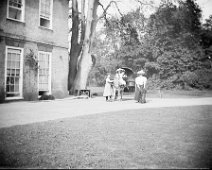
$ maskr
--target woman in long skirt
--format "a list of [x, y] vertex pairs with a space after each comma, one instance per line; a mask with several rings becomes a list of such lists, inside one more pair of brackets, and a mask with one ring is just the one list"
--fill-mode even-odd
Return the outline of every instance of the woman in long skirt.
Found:
[[138, 72], [137, 71], [138, 77], [136, 77], [135, 82], [135, 94], [134, 98], [137, 102], [142, 103], [146, 103], [146, 86], [147, 78], [143, 75], [146, 73], [142, 70]]
[[106, 97], [106, 101], [111, 101], [113, 93], [114, 93], [113, 84], [112, 86], [113, 81], [110, 79], [110, 75], [109, 73], [106, 79], [105, 88], [104, 89], [103, 96]]

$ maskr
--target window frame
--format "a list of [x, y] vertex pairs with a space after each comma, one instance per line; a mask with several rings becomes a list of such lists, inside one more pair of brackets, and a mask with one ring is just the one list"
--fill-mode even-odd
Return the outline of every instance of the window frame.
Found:
[[[18, 9], [20, 8], [14, 7], [9, 5], [9, 1], [11, 0], [7, 0], [7, 19], [19, 22], [23, 22], [24, 24], [25, 20], [25, 0], [22, 0], [22, 5], [23, 3], [22, 8]], [[11, 8], [16, 9], [21, 11], [21, 19], [20, 20], [12, 18], [9, 17], [9, 8]]]
[[[40, 67], [39, 60], [40, 56], [40, 54], [48, 54], [49, 56], [49, 70], [48, 85], [48, 89], [50, 91], [48, 91], [50, 95], [52, 92], [51, 82], [52, 76], [51, 77], [52, 71], [52, 62], [51, 64], [52, 60], [52, 53], [51, 52], [39, 51], [38, 52], [38, 66]], [[38, 90], [38, 94], [39, 92], [39, 79], [40, 69], [39, 67], [38, 72], [38, 86], [37, 84]]]
[[[52, 30], [53, 16], [53, 0], [50, 0], [50, 17], [49, 22], [50, 20], [50, 26], [49, 27], [41, 26], [41, 20], [40, 22], [41, 18], [42, 18], [44, 17], [41, 17], [41, 1], [43, 0], [39, 0], [39, 27]], [[44, 19], [49, 20], [45, 18], [44, 18]]]
[[7, 69], [8, 53], [9, 49], [19, 50], [21, 51], [20, 58], [20, 74], [19, 89], [20, 94], [19, 96], [11, 97], [7, 97], [5, 94], [5, 99], [8, 100], [19, 99], [23, 99], [23, 59], [24, 49], [22, 48], [11, 46], [6, 46], [5, 64], [5, 91], [7, 95], [6, 85], [7, 87]]

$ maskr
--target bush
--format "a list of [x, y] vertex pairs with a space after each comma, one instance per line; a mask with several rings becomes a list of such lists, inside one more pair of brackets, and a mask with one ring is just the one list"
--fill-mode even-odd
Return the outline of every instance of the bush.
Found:
[[204, 88], [208, 89], [212, 89], [212, 70], [210, 69], [205, 69], [203, 70], [198, 70], [194, 73], [196, 73], [198, 77], [198, 88], [202, 88], [200, 89]]
[[52, 95], [44, 94], [38, 99], [41, 100], [55, 100], [55, 97]]
[[151, 90], [154, 89], [158, 89], [156, 88], [160, 87], [160, 83], [161, 83], [159, 78], [155, 75], [151, 76], [153, 77], [148, 78], [147, 83], [146, 87], [147, 85], [147, 89]]
[[196, 73], [195, 72], [187, 71], [185, 72], [184, 72], [182, 76], [181, 75], [180, 80], [184, 82], [186, 86], [187, 85], [193, 87], [195, 87], [197, 85], [198, 81], [198, 77]]
[[200, 69], [202, 70], [197, 70], [193, 72], [189, 71], [184, 72], [182, 75], [178, 74], [173, 75], [173, 76], [161, 79], [158, 76], [154, 75], [148, 78], [147, 84], [147, 88], [151, 90], [160, 88], [163, 89], [174, 89], [183, 90], [181, 89], [187, 90], [191, 90], [195, 88], [198, 89], [212, 89], [212, 69]]
[[179, 88], [180, 85], [176, 83], [176, 81], [178, 77], [175, 75], [166, 79], [161, 79], [156, 75], [151, 76], [153, 77], [148, 78], [147, 85], [147, 89], [153, 90], [154, 89], [160, 89], [158, 88], [165, 89], [172, 89], [176, 87]]
[[171, 89], [175, 88], [175, 84], [169, 79], [165, 80], [164, 79], [161, 83], [161, 88], [164, 89], [168, 89], [166, 90]]

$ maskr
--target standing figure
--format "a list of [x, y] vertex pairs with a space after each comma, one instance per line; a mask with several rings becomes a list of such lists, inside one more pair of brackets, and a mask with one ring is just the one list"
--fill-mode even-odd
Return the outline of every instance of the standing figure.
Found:
[[147, 78], [143, 75], [146, 73], [142, 70], [138, 72], [137, 71], [138, 77], [136, 77], [135, 82], [135, 96], [134, 98], [137, 102], [142, 103], [146, 103], [146, 86]]
[[124, 89], [126, 85], [126, 82], [123, 78], [125, 74], [125, 70], [120, 68], [116, 70], [116, 74], [114, 80], [114, 100], [119, 99], [117, 100], [122, 100]]
[[105, 88], [104, 89], [103, 96], [106, 97], [106, 101], [111, 101], [112, 100], [112, 96], [114, 92], [113, 86], [113, 82], [110, 78], [110, 74], [109, 73], [106, 79]]

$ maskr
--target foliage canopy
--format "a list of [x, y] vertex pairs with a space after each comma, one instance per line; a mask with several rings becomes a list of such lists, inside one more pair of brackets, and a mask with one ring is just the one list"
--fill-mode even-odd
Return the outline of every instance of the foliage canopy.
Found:
[[145, 18], [141, 11], [138, 9], [123, 16], [119, 19], [113, 18], [107, 21], [105, 29], [98, 33], [99, 35], [104, 34], [106, 35], [104, 39], [100, 39], [101, 35], [96, 37], [96, 42], [94, 45], [94, 51], [98, 57], [96, 66], [92, 71], [90, 78], [97, 82], [97, 85], [104, 85], [104, 76], [109, 72], [113, 72], [116, 67], [125, 66], [132, 68], [136, 72], [142, 68], [146, 70], [149, 81], [149, 88], [154, 88], [158, 87], [163, 88], [212, 88], [212, 67], [211, 62], [212, 54], [210, 49], [212, 49], [212, 15], [206, 20], [205, 24], [201, 25], [201, 10], [195, 0], [187, 0], [185, 1], [179, 1], [178, 5], [169, 2], [161, 5], [159, 7], [149, 18]]

